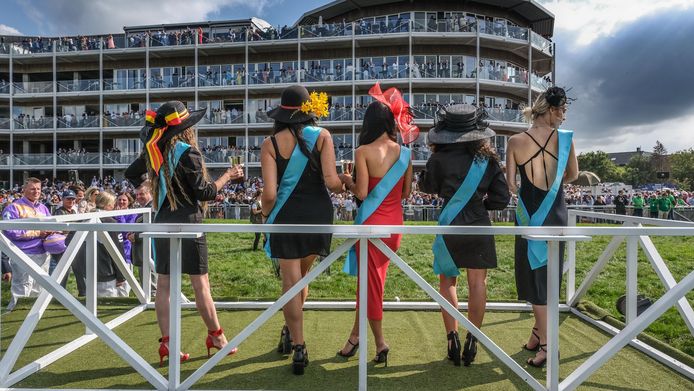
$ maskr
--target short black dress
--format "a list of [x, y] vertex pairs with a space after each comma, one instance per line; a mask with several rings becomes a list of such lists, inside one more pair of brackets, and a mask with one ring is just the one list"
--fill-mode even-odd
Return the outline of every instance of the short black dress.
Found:
[[[202, 224], [203, 214], [201, 202], [214, 200], [217, 193], [217, 189], [214, 183], [207, 180], [203, 177], [203, 158], [198, 150], [191, 148], [182, 154], [174, 172], [180, 180], [182, 190], [174, 183], [173, 188], [178, 202], [176, 211], [171, 210], [169, 200], [165, 199], [154, 219], [154, 223], [177, 224], [183, 223]], [[196, 239], [181, 239], [181, 264], [183, 273], [193, 275], [208, 274], [208, 250], [205, 234], [201, 237]], [[170, 241], [166, 239], [154, 239], [153, 258], [155, 262], [155, 269], [158, 274], [170, 275]], [[142, 154], [126, 170], [125, 176], [136, 187], [142, 183], [142, 174], [146, 172], [146, 154]], [[183, 194], [187, 195], [189, 202]]]
[[[468, 153], [465, 144], [456, 144], [438, 145], [428, 161], [420, 182], [419, 189], [424, 192], [432, 194], [437, 194], [445, 200], [444, 208], [463, 182], [473, 162], [473, 156]], [[490, 161], [479, 185], [476, 191], [463, 209], [453, 220], [451, 226], [491, 226], [488, 210], [495, 210], [504, 209], [509, 203], [510, 195], [503, 171], [497, 161]], [[482, 269], [497, 268], [497, 257], [494, 236], [490, 235], [443, 235], [444, 242], [453, 260], [458, 268]]]
[[[534, 270], [531, 269], [527, 253], [528, 241], [520, 236], [515, 237], [515, 274], [518, 299], [523, 300], [535, 305], [547, 305], [547, 265]], [[532, 215], [539, 207], [548, 192], [538, 188], [528, 178], [525, 167], [530, 161], [544, 150], [545, 146], [527, 162], [522, 165], [518, 165], [518, 169], [521, 179], [520, 196], [529, 214]], [[542, 226], [566, 226], [568, 222], [568, 213], [564, 197], [563, 184], [559, 189], [555, 200]], [[560, 242], [560, 285], [562, 276], [565, 242]], [[552, 178], [546, 178], [547, 185], [551, 185]], [[556, 157], [550, 154], [555, 160]]]
[[[315, 145], [311, 153], [317, 164], [313, 169], [308, 161], [299, 181], [288, 199], [275, 217], [274, 224], [332, 224], [333, 208], [328, 191], [324, 182], [320, 160], [320, 153]], [[330, 251], [332, 234], [289, 234], [271, 233], [270, 238], [270, 248], [273, 257], [283, 259], [297, 259], [312, 255], [327, 256]], [[281, 156], [274, 135], [271, 139], [275, 152], [275, 160], [277, 167], [278, 186], [290, 160]]]

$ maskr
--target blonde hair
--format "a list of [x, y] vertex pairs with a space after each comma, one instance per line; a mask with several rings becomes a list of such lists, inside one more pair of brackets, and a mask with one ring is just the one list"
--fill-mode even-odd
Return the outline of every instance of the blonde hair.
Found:
[[114, 205], [115, 207], [115, 202], [116, 198], [115, 195], [109, 192], [104, 191], [99, 193], [96, 198], [95, 203], [96, 207], [99, 209], [103, 210], [106, 206], [110, 205]]
[[[170, 168], [168, 162], [176, 144], [179, 141], [189, 144], [191, 148], [199, 152], [199, 148], [193, 127], [190, 127], [181, 133], [171, 138], [166, 144], [162, 154], [164, 158], [164, 162], [161, 166], [159, 175], [155, 175], [148, 158], [147, 160], [148, 178], [151, 178], [151, 186], [154, 210], [157, 210], [162, 206], [158, 204], [160, 187], [159, 181], [163, 178], [166, 190], [166, 197], [168, 200], [172, 211], [177, 210], [179, 201], [174, 191], [174, 183], [179, 190], [185, 201], [191, 204], [193, 203], [188, 194], [184, 191], [181, 180], [175, 172], [170, 172]], [[209, 177], [204, 160], [201, 160], [202, 175], [205, 180], [209, 182]], [[207, 202], [200, 202], [204, 213], [207, 207]]]
[[91, 186], [93, 187], [89, 187], [85, 192], [84, 198], [88, 201], [90, 200], [93, 193], [100, 191], [101, 190], [97, 187]]
[[527, 122], [531, 123], [534, 120], [548, 112], [551, 106], [550, 105], [546, 98], [546, 92], [542, 92], [536, 99], [531, 107], [525, 107], [522, 109], [522, 113]]

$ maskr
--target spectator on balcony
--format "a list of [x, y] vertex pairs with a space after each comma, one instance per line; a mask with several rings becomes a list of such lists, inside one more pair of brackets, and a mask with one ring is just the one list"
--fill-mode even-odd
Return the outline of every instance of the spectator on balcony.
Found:
[[[26, 180], [22, 189], [22, 197], [3, 209], [2, 218], [7, 220], [42, 217], [51, 215], [50, 211], [40, 201], [41, 196], [42, 182], [33, 176]], [[10, 241], [22, 251], [39, 267], [48, 273], [49, 263], [49, 256], [43, 246], [43, 239], [53, 233], [52, 231], [26, 230], [4, 230], [4, 234]], [[11, 287], [11, 298], [7, 307], [8, 311], [12, 310], [20, 297], [37, 296], [40, 290], [39, 285], [21, 265], [11, 260], [10, 265], [13, 272], [13, 277]]]

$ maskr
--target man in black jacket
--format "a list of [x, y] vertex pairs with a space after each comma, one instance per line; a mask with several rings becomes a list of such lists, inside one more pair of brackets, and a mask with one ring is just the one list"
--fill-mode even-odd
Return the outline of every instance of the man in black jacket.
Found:
[[[140, 233], [134, 233], [132, 232], [128, 234], [128, 238], [132, 244], [131, 254], [131, 258], [135, 267], [138, 269], [141, 284], [144, 284], [143, 263], [143, 240], [140, 236]], [[135, 190], [135, 199], [140, 207], [152, 208], [152, 203], [151, 186], [149, 181], [145, 181]], [[151, 281], [151, 290], [153, 296], [156, 292], [157, 275], [153, 267], [150, 269]], [[139, 215], [134, 223], [143, 223], [143, 215]]]
[[[84, 260], [86, 254], [84, 249], [85, 245], [83, 244], [82, 248], [80, 248], [73, 262], [72, 269], [76, 279], [76, 283], [78, 290], [78, 296], [85, 296], [86, 288], [86, 266]], [[54, 213], [54, 215], [67, 215], [76, 214], [76, 193], [72, 190], [65, 190], [62, 195], [62, 205]], [[58, 254], [52, 254], [49, 269], [49, 274], [52, 274], [54, 269], [57, 265], [63, 253]], [[66, 236], [65, 245], [68, 246], [74, 236], [75, 231], [65, 232]], [[60, 284], [65, 288], [69, 274], [67, 272]]]

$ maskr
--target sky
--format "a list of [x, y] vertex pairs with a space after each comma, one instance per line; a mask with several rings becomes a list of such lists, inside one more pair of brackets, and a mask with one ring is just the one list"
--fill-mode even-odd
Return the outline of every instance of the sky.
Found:
[[[562, 127], [574, 130], [577, 150], [581, 152], [596, 150], [610, 152], [633, 151], [638, 147], [650, 151], [659, 139], [670, 152], [694, 147], [694, 22], [694, 0], [538, 0], [542, 5], [555, 15], [554, 41], [557, 48], [555, 81], [558, 85], [569, 89], [568, 95], [574, 98]], [[0, 0], [0, 34], [46, 35], [51, 36], [121, 32], [123, 26], [247, 18], [255, 15], [274, 25], [293, 25], [304, 12], [326, 4], [331, 0], [83, 0]]]

